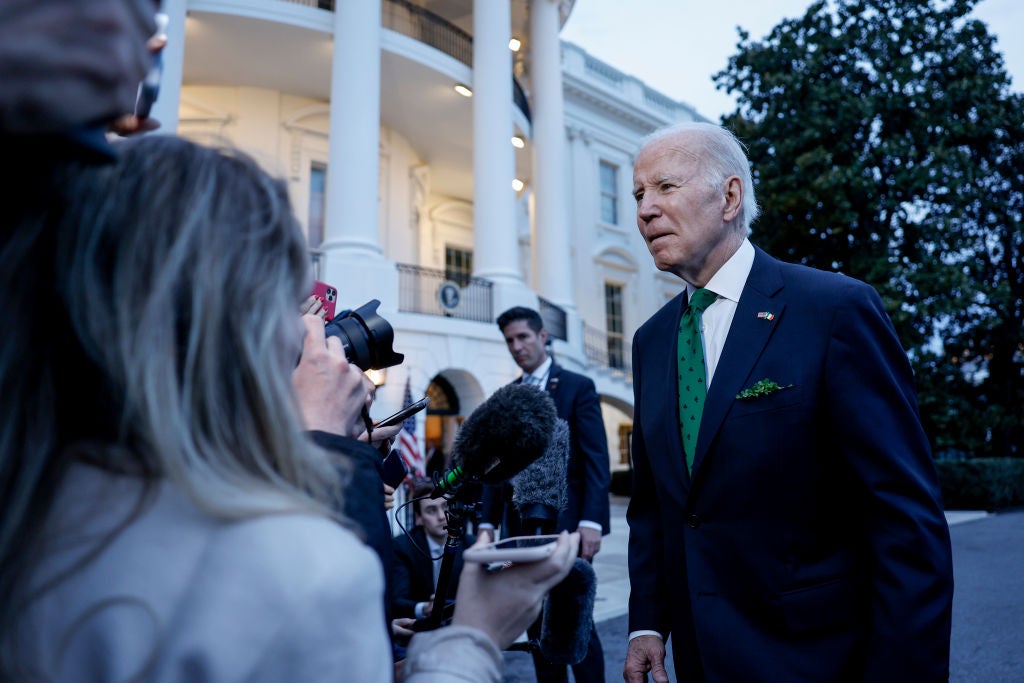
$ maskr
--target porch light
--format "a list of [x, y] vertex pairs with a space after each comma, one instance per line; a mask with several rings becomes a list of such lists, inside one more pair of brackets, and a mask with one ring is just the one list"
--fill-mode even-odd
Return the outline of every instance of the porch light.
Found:
[[468, 98], [472, 97], [473, 93], [471, 89], [467, 86], [461, 83], [454, 84], [454, 90], [461, 95]]

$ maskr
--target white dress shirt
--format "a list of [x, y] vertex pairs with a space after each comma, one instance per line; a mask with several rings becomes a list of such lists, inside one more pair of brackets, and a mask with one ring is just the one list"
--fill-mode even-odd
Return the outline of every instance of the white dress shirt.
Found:
[[530, 385], [536, 386], [542, 390], [546, 390], [546, 386], [550, 373], [550, 369], [553, 363], [552, 359], [549, 355], [532, 373], [524, 373], [521, 381]]
[[[701, 332], [705, 358], [707, 387], [710, 387], [730, 329], [742, 291], [751, 270], [754, 258], [754, 249], [750, 241], [745, 238], [739, 248], [711, 278], [705, 287], [719, 296], [701, 315]], [[690, 297], [696, 289], [687, 283], [687, 296]]]

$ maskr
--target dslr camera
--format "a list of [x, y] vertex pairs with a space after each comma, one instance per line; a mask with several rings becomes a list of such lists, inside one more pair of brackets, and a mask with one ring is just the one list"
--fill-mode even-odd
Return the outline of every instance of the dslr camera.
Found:
[[376, 312], [381, 301], [374, 299], [355, 309], [343, 312], [325, 324], [325, 336], [335, 336], [340, 339], [347, 360], [364, 371], [372, 369], [381, 369], [401, 364], [404, 360], [404, 355], [393, 351], [394, 332], [391, 325]]

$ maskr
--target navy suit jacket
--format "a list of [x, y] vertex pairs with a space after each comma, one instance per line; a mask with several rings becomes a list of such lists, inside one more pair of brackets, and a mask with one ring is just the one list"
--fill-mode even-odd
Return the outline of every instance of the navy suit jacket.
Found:
[[[556, 531], [566, 530], [575, 531], [582, 519], [602, 524], [602, 534], [609, 534], [610, 527], [609, 487], [610, 483], [609, 458], [606, 433], [595, 386], [591, 379], [552, 363], [545, 389], [555, 404], [558, 417], [568, 422], [570, 435], [570, 451], [567, 466], [567, 506], [559, 515]], [[504, 529], [503, 537], [520, 535], [519, 519], [513, 504], [511, 484], [484, 487], [482, 519]]]
[[[676, 342], [679, 321], [687, 302], [685, 292], [668, 303], [637, 331], [633, 347], [635, 414], [633, 438], [634, 489], [629, 508], [630, 630], [651, 629], [673, 637], [673, 658], [681, 680], [740, 681], [934, 681], [947, 679], [953, 584], [950, 543], [929, 446], [919, 419], [910, 366], [877, 293], [868, 285], [844, 276], [780, 262], [758, 249], [706, 399], [691, 477], [686, 470], [679, 432]], [[738, 400], [736, 394], [765, 378], [786, 387], [759, 399]]]

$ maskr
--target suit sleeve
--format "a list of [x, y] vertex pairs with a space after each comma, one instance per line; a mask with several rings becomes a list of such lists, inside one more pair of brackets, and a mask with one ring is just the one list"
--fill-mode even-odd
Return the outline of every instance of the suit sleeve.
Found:
[[396, 538], [394, 546], [394, 570], [392, 576], [392, 614], [393, 618], [415, 617], [415, 606], [418, 601], [413, 594], [413, 574], [415, 570], [414, 559], [410, 554], [411, 549], [407, 541], [403, 538]]
[[661, 515], [640, 418], [642, 414], [641, 389], [640, 341], [638, 336], [633, 343], [634, 394], [634, 424], [632, 436], [632, 490], [627, 512], [627, 523], [629, 527], [628, 550], [628, 565], [630, 584], [628, 611], [629, 631], [652, 630], [661, 633], [667, 640], [671, 622], [667, 607], [668, 586], [665, 579], [661, 550], [664, 534]]
[[866, 680], [946, 680], [948, 667], [953, 581], [949, 533], [940, 502], [940, 493], [929, 445], [919, 419], [911, 368], [881, 301], [874, 289], [855, 283], [838, 308], [832, 324], [826, 371], [830, 418], [836, 446], [862, 492], [864, 533], [871, 547], [872, 575], [871, 636], [868, 643]]
[[576, 439], [578, 462], [581, 483], [579, 519], [601, 523], [603, 534], [608, 534], [610, 530], [609, 490], [610, 478], [608, 444], [598, 396], [593, 381], [584, 377], [582, 387], [575, 397], [572, 414], [574, 423], [571, 427]]
[[358, 523], [364, 535], [364, 540], [377, 554], [383, 567], [385, 580], [385, 615], [389, 623], [391, 618], [393, 562], [393, 547], [390, 527], [384, 505], [383, 480], [381, 476], [381, 456], [371, 445], [345, 437], [321, 431], [312, 431], [307, 433], [318, 446], [330, 450], [350, 463], [349, 479], [342, 495], [343, 514]]

